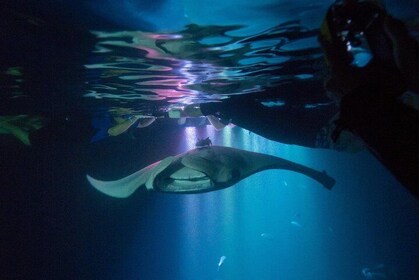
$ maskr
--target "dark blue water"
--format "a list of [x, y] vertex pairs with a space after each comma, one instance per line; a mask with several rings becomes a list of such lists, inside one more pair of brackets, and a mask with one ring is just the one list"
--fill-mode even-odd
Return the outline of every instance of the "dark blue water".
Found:
[[[2, 127], [0, 137], [1, 279], [229, 279], [340, 280], [373, 279], [416, 279], [419, 274], [419, 207], [417, 201], [374, 156], [366, 150], [355, 154], [283, 144], [269, 140], [238, 127], [227, 127], [219, 132], [209, 125], [178, 125], [176, 120], [159, 119], [149, 127], [141, 129], [132, 128], [115, 138], [98, 133], [97, 128], [106, 129], [110, 118], [109, 110], [121, 108], [145, 115], [155, 114], [190, 103], [219, 100], [230, 96], [255, 93], [274, 88], [283, 89], [285, 101], [323, 104], [326, 100], [322, 87], [324, 72], [322, 53], [316, 41], [317, 29], [330, 2], [291, 1], [265, 1], [258, 3], [243, 1], [184, 1], [180, 4], [167, 0], [150, 3], [142, 1], [77, 1], [70, 3], [23, 1], [21, 5], [5, 1], [2, 11], [1, 75], [0, 122], [11, 123], [34, 135], [31, 146], [25, 145], [23, 139]], [[127, 199], [115, 199], [97, 191], [86, 181], [86, 173], [105, 181], [119, 179], [165, 157], [193, 149], [197, 138], [210, 137], [214, 144], [277, 156], [324, 171], [337, 180], [332, 191], [299, 174], [281, 170], [268, 170], [253, 175], [226, 189], [209, 193], [181, 195], [137, 191]], [[407, 22], [417, 19], [419, 3], [413, 1], [387, 2], [387, 9]], [[37, 134], [36, 121], [45, 124], [42, 134]], [[70, 120], [46, 125], [53, 120], [61, 120], [67, 116]], [[222, 255], [226, 259], [219, 267]]]

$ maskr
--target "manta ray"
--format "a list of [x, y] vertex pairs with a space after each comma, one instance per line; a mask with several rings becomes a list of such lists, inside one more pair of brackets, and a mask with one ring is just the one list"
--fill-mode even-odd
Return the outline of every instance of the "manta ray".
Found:
[[153, 191], [173, 193], [200, 193], [213, 191], [223, 189], [232, 186], [243, 179], [255, 173], [269, 169], [283, 169], [299, 173], [307, 176], [315, 180], [321, 184], [327, 189], [331, 189], [336, 181], [325, 173], [327, 172], [321, 172], [300, 164], [274, 156], [227, 147], [217, 146], [208, 146], [201, 148], [193, 149], [181, 154], [175, 156], [171, 156], [150, 165], [128, 176], [118, 180], [112, 181], [100, 181], [86, 174], [88, 180], [92, 186], [101, 192], [112, 197], [125, 198], [134, 193], [138, 188], [142, 187], [148, 190]]

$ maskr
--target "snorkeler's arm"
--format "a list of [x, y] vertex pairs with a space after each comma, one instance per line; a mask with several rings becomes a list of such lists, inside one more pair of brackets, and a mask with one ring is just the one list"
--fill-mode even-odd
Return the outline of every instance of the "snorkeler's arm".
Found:
[[216, 130], [220, 130], [224, 128], [227, 125], [225, 124], [224, 123], [220, 121], [220, 119], [213, 115], [207, 115], [207, 118], [209, 122], [213, 125]]
[[384, 31], [392, 43], [394, 59], [406, 83], [408, 88], [419, 93], [419, 45], [417, 41], [409, 35], [408, 31], [404, 23], [388, 15], [383, 20]]

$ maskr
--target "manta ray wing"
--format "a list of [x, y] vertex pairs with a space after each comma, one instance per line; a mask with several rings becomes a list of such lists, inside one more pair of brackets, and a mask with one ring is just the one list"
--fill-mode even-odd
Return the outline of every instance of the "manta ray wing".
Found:
[[155, 176], [167, 167], [173, 161], [174, 157], [168, 157], [160, 161], [150, 165], [130, 175], [118, 180], [112, 181], [104, 181], [98, 180], [86, 174], [87, 179], [94, 188], [103, 193], [110, 196], [118, 198], [125, 198], [129, 196], [137, 190], [141, 185], [146, 185], [147, 189], [152, 189], [152, 182]]

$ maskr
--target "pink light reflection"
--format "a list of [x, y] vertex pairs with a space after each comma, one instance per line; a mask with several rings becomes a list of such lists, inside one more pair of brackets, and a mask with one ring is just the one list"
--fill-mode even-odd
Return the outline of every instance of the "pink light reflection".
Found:
[[184, 37], [180, 34], [149, 34], [148, 37], [156, 40], [167, 39], [181, 39]]
[[174, 78], [172, 79], [162, 79], [150, 80], [142, 82], [138, 82], [135, 84], [142, 85], [148, 85], [165, 86], [178, 86], [182, 84], [183, 83], [185, 83], [189, 80], [178, 78], [180, 79]]
[[147, 52], [147, 53], [145, 56], [145, 57], [155, 59], [162, 59], [172, 61], [178, 61], [177, 59], [173, 58], [162, 52], [152, 48], [143, 46], [144, 45], [136, 45], [135, 48], [143, 50]]
[[180, 91], [172, 89], [162, 89], [150, 88], [148, 89], [136, 89], [137, 91], [152, 92], [160, 96], [160, 97], [177, 98], [183, 97], [188, 93], [184, 91]]

